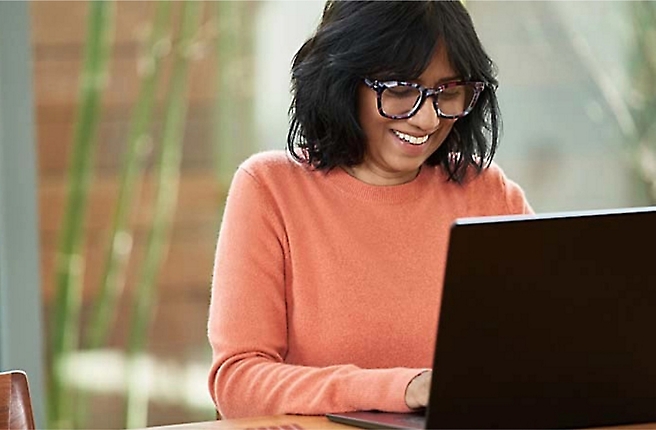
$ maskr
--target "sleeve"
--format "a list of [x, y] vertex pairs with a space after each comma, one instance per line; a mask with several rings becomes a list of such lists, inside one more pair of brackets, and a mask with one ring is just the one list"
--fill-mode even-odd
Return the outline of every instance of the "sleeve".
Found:
[[377, 409], [401, 412], [409, 411], [404, 400], [405, 390], [411, 379], [426, 369], [395, 368], [391, 369], [363, 369], [353, 365], [338, 365], [321, 368], [284, 364], [287, 348], [287, 322], [285, 292], [285, 231], [281, 216], [272, 198], [250, 173], [240, 168], [235, 175], [227, 199], [216, 251], [208, 326], [208, 336], [212, 348], [213, 360], [208, 381], [211, 395], [221, 415], [229, 418], [283, 414], [297, 414], [316, 415], [340, 411]]

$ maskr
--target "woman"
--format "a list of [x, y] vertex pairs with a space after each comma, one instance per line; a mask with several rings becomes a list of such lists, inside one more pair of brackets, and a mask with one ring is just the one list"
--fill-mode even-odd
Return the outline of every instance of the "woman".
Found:
[[208, 330], [214, 358], [209, 380], [211, 394], [220, 413], [226, 418], [277, 414], [317, 414], [354, 410], [408, 411], [426, 406], [449, 228], [457, 217], [526, 213], [532, 212], [520, 188], [508, 179], [491, 160], [497, 147], [499, 123], [494, 66], [481, 46], [467, 12], [460, 2], [327, 2], [318, 30], [297, 52], [292, 67], [293, 97], [287, 152], [267, 152], [250, 157], [236, 172], [229, 193], [217, 247]]

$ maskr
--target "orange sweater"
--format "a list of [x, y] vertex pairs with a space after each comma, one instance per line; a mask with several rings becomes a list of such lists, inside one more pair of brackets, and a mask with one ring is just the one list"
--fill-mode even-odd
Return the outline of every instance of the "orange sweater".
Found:
[[316, 414], [352, 410], [408, 411], [403, 395], [410, 379], [431, 366], [443, 277], [449, 227], [457, 217], [525, 213], [532, 212], [520, 188], [506, 178], [496, 164], [462, 186], [448, 181], [440, 167], [423, 166], [416, 179], [403, 185], [385, 187], [366, 185], [338, 168], [326, 173], [295, 162], [282, 152], [273, 151], [254, 155], [237, 170], [230, 188], [217, 246], [208, 329], [214, 358], [209, 378], [210, 391], [220, 413], [226, 418], [279, 414]]

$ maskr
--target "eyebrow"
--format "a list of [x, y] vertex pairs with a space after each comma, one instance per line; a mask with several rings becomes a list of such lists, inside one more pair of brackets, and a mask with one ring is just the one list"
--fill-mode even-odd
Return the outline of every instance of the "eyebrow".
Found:
[[436, 85], [434, 86], [436, 87], [445, 83], [462, 80], [463, 78], [459, 75], [453, 75], [455, 76], [451, 76], [438, 80]]
[[[434, 86], [429, 85], [425, 85], [420, 82], [419, 83], [419, 79], [412, 79], [408, 80], [400, 79], [400, 81], [413, 82], [417, 83], [427, 88], [435, 88], [443, 84], [451, 82], [463, 80], [464, 78], [460, 75], [452, 75], [454, 76], [450, 76], [443, 78], [439, 79]], [[399, 81], [399, 79], [393, 79], [391, 80], [395, 80]]]
[[434, 86], [429, 85], [425, 85], [420, 82], [419, 83], [419, 79], [404, 79], [400, 78], [396, 79], [392, 78], [390, 79], [382, 78], [384, 79], [378, 78], [373, 78], [382, 82], [390, 81], [413, 82], [421, 85], [427, 88], [436, 88], [436, 87], [446, 83], [463, 80], [464, 78], [460, 75], [452, 75], [454, 76], [449, 76], [438, 80]]

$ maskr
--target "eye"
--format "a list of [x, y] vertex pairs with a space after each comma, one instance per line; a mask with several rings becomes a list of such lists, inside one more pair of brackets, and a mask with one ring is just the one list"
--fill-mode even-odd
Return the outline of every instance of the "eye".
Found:
[[463, 87], [461, 86], [458, 86], [454, 87], [448, 88], [439, 93], [439, 98], [441, 99], [448, 100], [455, 99], [463, 97], [464, 91]]
[[416, 98], [418, 94], [418, 90], [410, 86], [404, 85], [399, 85], [385, 88], [388, 95], [397, 98]]

